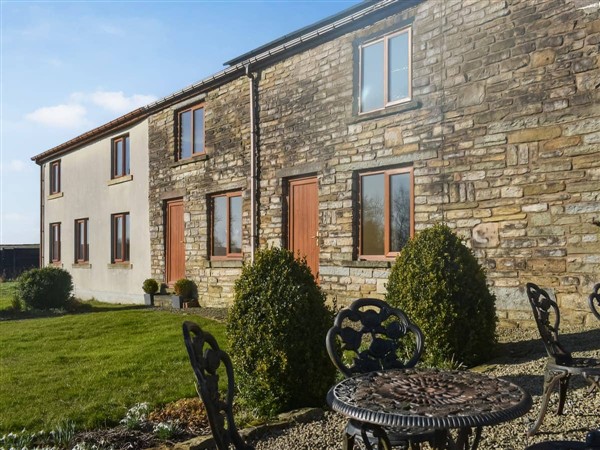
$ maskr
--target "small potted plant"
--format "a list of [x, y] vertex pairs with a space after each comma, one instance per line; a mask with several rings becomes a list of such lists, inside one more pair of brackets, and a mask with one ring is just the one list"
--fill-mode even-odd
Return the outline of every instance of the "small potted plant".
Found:
[[172, 296], [172, 304], [173, 308], [180, 309], [183, 307], [184, 302], [191, 300], [193, 296], [195, 288], [195, 284], [193, 281], [186, 278], [182, 278], [175, 282], [174, 287], [175, 295]]
[[145, 293], [144, 295], [145, 305], [154, 306], [154, 296], [159, 289], [159, 285], [155, 279], [149, 278], [143, 282], [142, 288]]

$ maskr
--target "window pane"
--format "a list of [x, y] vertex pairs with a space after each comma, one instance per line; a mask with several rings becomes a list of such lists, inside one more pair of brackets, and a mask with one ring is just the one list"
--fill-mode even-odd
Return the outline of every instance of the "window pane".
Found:
[[123, 142], [122, 140], [118, 140], [114, 142], [115, 148], [115, 176], [122, 176], [123, 174], [122, 166], [123, 160]]
[[51, 165], [50, 176], [50, 194], [60, 192], [60, 164], [58, 163], [54, 163]]
[[227, 252], [226, 228], [227, 202], [227, 197], [214, 197], [213, 226], [213, 256], [226, 256]]
[[402, 99], [408, 98], [409, 94], [409, 50], [408, 45], [409, 37], [408, 32], [396, 36], [390, 39], [388, 45], [389, 58], [388, 63], [388, 101], [391, 102]]
[[191, 111], [187, 111], [180, 114], [180, 158], [187, 158], [191, 156]]
[[85, 220], [84, 225], [85, 238], [84, 241], [85, 243], [84, 248], [84, 252], [85, 260], [89, 260], [89, 225], [88, 220]]
[[130, 259], [130, 216], [129, 214], [125, 214], [125, 241], [124, 256], [124, 260], [129, 261]]
[[194, 111], [194, 153], [204, 153], [204, 109], [202, 108]]
[[115, 247], [114, 252], [115, 250], [114, 260], [122, 260], [123, 258], [122, 248], [123, 240], [123, 227], [122, 216], [116, 216], [114, 219], [114, 229], [115, 243]]
[[361, 190], [361, 222], [362, 244], [362, 255], [384, 255], [384, 174], [376, 174], [378, 175], [363, 176]]
[[392, 175], [390, 179], [390, 251], [395, 252], [400, 251], [410, 238], [410, 223], [411, 217], [410, 204], [410, 174], [406, 173]]
[[384, 75], [383, 71], [384, 51], [384, 45], [382, 41], [362, 48], [362, 58], [361, 77], [362, 81], [361, 92], [361, 111], [369, 111], [384, 107]]
[[230, 197], [230, 253], [241, 253], [242, 239], [242, 200], [241, 196]]
[[124, 162], [125, 166], [124, 175], [129, 175], [130, 173], [130, 142], [129, 137], [125, 137], [125, 149]]

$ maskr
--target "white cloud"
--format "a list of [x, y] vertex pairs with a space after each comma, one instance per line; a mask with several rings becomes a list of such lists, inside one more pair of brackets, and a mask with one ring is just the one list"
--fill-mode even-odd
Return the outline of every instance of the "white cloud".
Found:
[[7, 162], [2, 162], [1, 171], [6, 173], [8, 172], [19, 173], [31, 170], [31, 164], [22, 160], [13, 159]]
[[116, 92], [104, 91], [97, 91], [88, 95], [91, 102], [109, 111], [117, 113], [125, 113], [150, 103], [156, 100], [156, 96], [135, 94], [129, 97], [128, 97], [121, 91]]
[[88, 124], [86, 117], [86, 108], [79, 104], [61, 104], [56, 106], [42, 107], [26, 115], [26, 119], [46, 126], [64, 128], [79, 128]]

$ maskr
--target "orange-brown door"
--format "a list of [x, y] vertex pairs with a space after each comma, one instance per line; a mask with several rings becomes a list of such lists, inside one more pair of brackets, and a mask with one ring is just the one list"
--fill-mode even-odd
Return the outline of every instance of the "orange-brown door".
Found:
[[179, 279], [185, 277], [185, 253], [184, 232], [183, 199], [168, 201], [166, 211], [167, 215], [166, 240], [166, 272], [167, 282], [170, 286]]
[[306, 257], [307, 263], [316, 279], [319, 280], [319, 249], [318, 226], [318, 197], [317, 180], [315, 177], [299, 179], [290, 181], [289, 186], [289, 249], [293, 251], [297, 256]]

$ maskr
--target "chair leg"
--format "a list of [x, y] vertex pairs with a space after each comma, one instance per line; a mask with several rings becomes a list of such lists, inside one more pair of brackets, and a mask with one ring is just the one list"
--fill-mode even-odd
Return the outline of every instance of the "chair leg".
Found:
[[566, 398], [570, 377], [569, 375], [568, 375], [560, 379], [559, 386], [559, 401], [557, 411], [557, 415], [562, 415]]
[[344, 433], [343, 444], [343, 450], [354, 450], [354, 446], [355, 438], [354, 436], [347, 433]]
[[540, 427], [546, 412], [551, 393], [556, 384], [564, 377], [568, 376], [568, 372], [564, 371], [552, 371], [546, 370], [544, 377], [544, 384], [542, 396], [542, 403], [540, 411], [537, 419], [533, 426], [528, 430], [527, 435], [532, 436], [538, 431]]

